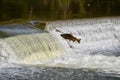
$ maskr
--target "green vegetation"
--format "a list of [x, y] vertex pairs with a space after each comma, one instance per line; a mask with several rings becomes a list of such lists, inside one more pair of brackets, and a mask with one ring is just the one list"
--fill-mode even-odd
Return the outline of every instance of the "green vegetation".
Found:
[[47, 20], [64, 19], [76, 18], [91, 17], [108, 16], [119, 16], [120, 14], [120, 0], [0, 0], [0, 21], [2, 21], [14, 19], [36, 19]]

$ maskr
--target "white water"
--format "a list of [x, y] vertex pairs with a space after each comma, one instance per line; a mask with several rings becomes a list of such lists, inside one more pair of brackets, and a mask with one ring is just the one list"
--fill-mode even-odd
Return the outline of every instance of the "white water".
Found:
[[53, 34], [47, 33], [34, 33], [36, 34], [22, 35], [11, 37], [5, 38], [0, 40], [1, 48], [0, 47], [1, 51], [0, 49], [1, 56], [0, 54], [2, 61], [0, 62], [6, 62], [26, 64], [37, 64], [46, 63], [53, 59], [54, 58], [56, 58], [66, 53], [66, 51], [64, 47], [61, 43], [60, 41], [59, 43], [59, 39], [56, 38]]
[[[50, 65], [66, 67], [79, 68], [99, 68], [105, 70], [114, 71], [118, 71], [119, 74], [120, 72], [120, 30], [120, 18], [96, 18], [94, 19], [90, 19], [76, 20], [60, 21], [52, 22], [48, 24], [47, 25], [48, 30], [52, 33], [58, 35], [56, 36], [60, 36], [60, 34], [66, 33], [70, 33], [74, 36], [78, 38], [81, 38], [81, 42], [79, 45], [77, 42], [73, 42], [68, 40], [65, 41], [71, 46], [72, 46], [71, 50], [75, 51], [74, 52], [59, 58], [60, 59], [55, 59], [54, 61], [50, 63]], [[56, 31], [56, 30], [60, 30], [61, 32]], [[62, 38], [61, 41], [63, 40]]]
[[[120, 27], [120, 19], [118, 18], [98, 18], [94, 19], [89, 19], [77, 20], [59, 21], [51, 22], [47, 24], [47, 30], [51, 33], [42, 33], [38, 34], [38, 33], [26, 35], [22, 35], [6, 38], [0, 40], [0, 46], [1, 52], [0, 56], [1, 62], [15, 63], [32, 64], [42, 64], [48, 66], [66, 67], [77, 68], [99, 68], [104, 70], [108, 72], [113, 71], [117, 71], [119, 74], [120, 72], [120, 31], [119, 33]], [[74, 36], [78, 38], [82, 38], [80, 44], [76, 42], [74, 42], [67, 40], [65, 40], [59, 35], [64, 33], [70, 33]], [[62, 31], [60, 32], [56, 31], [56, 29]], [[68, 47], [72, 45], [72, 48]]]

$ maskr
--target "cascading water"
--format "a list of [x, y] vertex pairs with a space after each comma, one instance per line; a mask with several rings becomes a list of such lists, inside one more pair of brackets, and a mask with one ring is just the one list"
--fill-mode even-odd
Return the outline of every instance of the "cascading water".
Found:
[[[18, 79], [23, 80], [39, 80], [37, 79], [44, 80], [96, 80], [119, 80], [120, 76], [120, 44], [120, 31], [119, 33], [120, 27], [120, 19], [118, 18], [97, 18], [93, 19], [88, 19], [74, 20], [60, 21], [48, 22], [46, 28], [48, 32], [41, 31], [34, 29], [36, 30], [31, 30], [27, 28], [25, 32], [24, 30], [24, 26], [23, 29], [20, 28], [25, 34], [18, 33], [19, 29], [15, 30], [15, 35], [11, 36], [6, 38], [1, 38], [0, 41], [0, 61], [1, 65], [0, 72], [0, 79], [3, 80], [10, 80], [10, 79], [14, 80]], [[78, 39], [81, 38], [81, 42], [80, 43], [67, 40], [66, 40], [59, 35], [64, 34], [64, 33], [71, 34]], [[13, 29], [6, 29], [9, 31], [3, 30], [5, 29], [0, 29], [1, 32], [1, 30], [5, 32], [5, 33], [10, 31]], [[34, 64], [32, 65], [27, 65], [27, 66], [24, 64]], [[39, 65], [39, 64], [43, 64], [44, 66]], [[26, 35], [26, 31], [28, 31], [27, 33]], [[18, 34], [20, 35], [16, 35], [16, 33]], [[6, 65], [2, 65], [2, 63], [4, 64]], [[36, 24], [31, 24], [34, 25]], [[61, 67], [63, 68], [58, 68]]]
[[[64, 67], [85, 68], [100, 68], [105, 70], [110, 69], [108, 70], [118, 71], [119, 73], [120, 69], [120, 34], [119, 29], [120, 31], [120, 24], [119, 26], [120, 21], [119, 19], [109, 18], [110, 19], [106, 18], [99, 19], [95, 18], [97, 19], [91, 19], [85, 20], [87, 19], [80, 20], [76, 20], [60, 21], [52, 22], [48, 24], [47, 23], [48, 30], [52, 33], [58, 35], [56, 36], [60, 36], [60, 34], [67, 33], [71, 34], [76, 37], [79, 38], [81, 38], [81, 40], [80, 44], [76, 42], [71, 42], [73, 41], [66, 40], [69, 45], [73, 47], [70, 48], [74, 51], [74, 53], [67, 55], [58, 59], [55, 59], [53, 64], [56, 66], [59, 64], [63, 64], [66, 66]], [[58, 66], [62, 66], [64, 65], [60, 65]]]
[[[11, 56], [11, 57], [14, 60], [12, 61], [11, 62], [17, 63], [21, 62], [25, 64], [26, 62], [26, 64], [30, 64], [41, 63], [48, 62], [51, 60], [49, 59], [55, 58], [65, 53], [66, 53], [66, 51], [61, 44], [57, 38], [53, 35], [49, 33], [37, 33], [35, 34], [23, 35], [12, 37], [2, 39], [3, 42], [7, 44], [7, 47], [8, 45], [10, 49], [9, 49], [8, 48], [6, 53], [10, 55], [9, 56], [8, 58]], [[13, 53], [9, 53], [11, 52], [9, 50], [11, 49]], [[14, 57], [12, 57], [11, 54], [14, 55]], [[9, 61], [9, 62], [11, 61], [8, 59]], [[2, 41], [1, 44], [3, 43]], [[7, 59], [7, 56], [6, 57]]]

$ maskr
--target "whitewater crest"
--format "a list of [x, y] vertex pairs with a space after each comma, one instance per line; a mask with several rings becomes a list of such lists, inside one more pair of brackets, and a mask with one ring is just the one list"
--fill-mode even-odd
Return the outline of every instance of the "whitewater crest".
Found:
[[[94, 19], [87, 19], [75, 20], [59, 21], [52, 22], [47, 25], [48, 31], [52, 33], [57, 35], [58, 36], [64, 33], [72, 34], [74, 36], [78, 38], [81, 38], [81, 43], [79, 44], [71, 42], [67, 40], [68, 44], [73, 45], [75, 51], [79, 51], [81, 54], [81, 52], [85, 52], [84, 55], [87, 51], [90, 54], [95, 54], [89, 51], [95, 51], [93, 52], [97, 53], [96, 49], [97, 50], [101, 51], [100, 50], [104, 52], [107, 52], [104, 50], [110, 50], [110, 48], [114, 47], [113, 49], [119, 48], [120, 32], [119, 33], [120, 28], [119, 26], [120, 20], [115, 18], [96, 18]], [[105, 55], [107, 55], [106, 53]]]
[[[9, 61], [10, 63], [10, 58], [8, 57], [11, 56], [11, 59], [13, 59], [11, 62], [17, 63], [30, 64], [34, 64], [48, 62], [54, 58], [55, 58], [61, 55], [66, 53], [66, 51], [64, 47], [59, 40], [59, 39], [56, 38], [53, 34], [49, 33], [34, 33], [36, 34], [22, 35], [12, 37], [8, 37], [8, 38], [1, 39], [1, 45], [2, 47], [0, 48], [4, 50], [1, 50], [1, 53], [6, 53], [7, 55], [3, 57], [6, 57]], [[13, 57], [10, 55], [14, 55], [14, 57]], [[6, 47], [10, 46], [9, 47], [9, 48]]]
[[[23, 35], [14, 36], [6, 38], [4, 38], [0, 40], [2, 45], [0, 46], [3, 46], [3, 43], [5, 43], [4, 48], [2, 48], [4, 53], [4, 50], [5, 46], [9, 46], [6, 50], [8, 51], [5, 53], [14, 54], [11, 56], [14, 56], [17, 63], [17, 61], [27, 64], [44, 64], [47, 66], [65, 67], [80, 68], [101, 68], [106, 70], [106, 68], [112, 70], [120, 71], [120, 67], [119, 69], [120, 63], [120, 31], [119, 33], [120, 27], [120, 19], [118, 18], [96, 18], [94, 19], [88, 19], [74, 20], [58, 21], [48, 22], [45, 27], [48, 32], [36, 33], [29, 34]], [[64, 39], [61, 35], [64, 34], [70, 34], [76, 38], [77, 39], [81, 39], [80, 43], [79, 43], [76, 41], [74, 42], [67, 39], [68, 38]], [[8, 52], [10, 52], [9, 49], [11, 50], [11, 53]]]
[[69, 46], [73, 46], [71, 48], [71, 50], [75, 51], [73, 53], [66, 55], [65, 55], [54, 60], [52, 64], [54, 66], [70, 67], [75, 68], [98, 68], [114, 70], [119, 71], [120, 69], [118, 66], [120, 66], [120, 31], [119, 33], [120, 27], [120, 21], [119, 17], [117, 18], [100, 18], [88, 19], [74, 20], [58, 21], [54, 21], [47, 24], [47, 30], [51, 33], [55, 34], [55, 35], [60, 37], [60, 35], [65, 33], [66, 34], [71, 34], [77, 38], [80, 38], [81, 40], [80, 44], [76, 43], [78, 42], [73, 42], [68, 40], [62, 39], [60, 40], [66, 41]]
[[0, 39], [0, 63], [6, 63], [11, 62], [17, 59], [15, 57], [14, 55], [14, 51], [10, 48], [9, 44], [8, 44], [2, 39]]
[[[111, 79], [115, 80], [119, 80], [120, 76], [120, 23], [120, 18], [96, 18], [92, 19], [71, 20], [61, 21], [56, 21], [50, 22], [46, 24], [45, 29], [48, 31], [43, 31], [38, 29], [36, 28], [29, 29], [29, 27], [26, 28], [26, 25], [21, 25], [17, 24], [17, 29], [15, 24], [14, 30], [10, 28], [8, 28], [0, 27], [0, 31], [2, 31], [9, 34], [4, 34], [2, 38], [0, 40], [0, 65], [1, 63], [0, 70], [0, 78], [4, 80], [15, 79], [33, 79], [33, 80], [38, 78], [41, 79], [47, 79], [49, 78], [54, 79], [58, 79], [58, 77], [63, 78], [61, 79], [66, 79], [66, 75], [68, 78], [75, 79], [79, 79], [83, 80], [84, 79], [89, 80], [93, 79], [98, 80], [96, 79], [106, 80]], [[73, 39], [73, 41], [69, 40], [70, 35]], [[77, 39], [81, 39], [80, 43], [77, 42]], [[67, 36], [60, 36], [63, 34], [67, 34]], [[33, 25], [36, 24], [36, 20]], [[42, 29], [44, 28], [42, 24]], [[53, 67], [54, 68], [49, 68], [49, 67]], [[69, 36], [68, 38], [68, 34], [70, 34]], [[75, 77], [78, 76], [79, 74], [79, 77]], [[54, 76], [57, 75], [57, 77]], [[23, 33], [20, 32], [22, 31]], [[62, 67], [64, 68], [59, 68]], [[72, 69], [75, 68], [77, 69]]]

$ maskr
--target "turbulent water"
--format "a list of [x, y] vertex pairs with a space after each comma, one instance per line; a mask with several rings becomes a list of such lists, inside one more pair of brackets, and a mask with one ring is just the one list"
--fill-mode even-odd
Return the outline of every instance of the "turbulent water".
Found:
[[[120, 31], [120, 24], [119, 26], [120, 21], [119, 19], [109, 18], [110, 19], [104, 18], [100, 19], [90, 19], [86, 20], [86, 19], [81, 20], [77, 20], [59, 21], [53, 22], [48, 25], [48, 28], [50, 32], [56, 34], [57, 36], [64, 33], [69, 33], [78, 38], [81, 38], [81, 40], [80, 44], [76, 42], [71, 42], [73, 41], [66, 40], [71, 47], [72, 45], [72, 48], [71, 49], [75, 52], [68, 55], [66, 55], [60, 59], [54, 61], [54, 63], [69, 64], [73, 67], [73, 66], [79, 68], [106, 68], [111, 70], [116, 69], [114, 70], [118, 71], [120, 70], [119, 65], [120, 67], [120, 34], [119, 29]], [[64, 57], [64, 61], [63, 59]]]
[[[49, 33], [39, 33], [30, 35], [24, 35], [18, 36], [7, 38], [1, 40], [2, 45], [3, 45], [5, 46], [1, 48], [6, 48], [6, 46], [8, 47], [9, 45], [9, 48], [4, 52], [6, 53], [2, 53], [1, 51], [1, 55], [3, 54], [7, 54], [6, 58], [9, 58], [9, 57], [12, 58], [12, 60], [14, 59], [13, 58], [15, 58], [16, 61], [15, 61], [11, 61], [15, 63], [18, 62], [20, 62], [28, 64], [43, 63], [46, 61], [49, 61], [49, 59], [56, 57], [65, 53], [66, 51], [60, 43], [56, 37]], [[13, 54], [15, 56], [13, 57]], [[9, 59], [7, 60], [10, 61]], [[11, 50], [13, 51], [10, 51]], [[11, 55], [12, 54], [12, 57]]]
[[[0, 58], [1, 62], [0, 77], [3, 80], [10, 80], [8, 79], [14, 80], [18, 79], [25, 80], [34, 80], [38, 79], [43, 80], [58, 80], [56, 79], [63, 80], [119, 80], [120, 75], [120, 31], [119, 33], [120, 27], [120, 21], [119, 17], [117, 18], [102, 18], [86, 19], [76, 20], [58, 21], [48, 22], [46, 28], [48, 32], [40, 31], [39, 30], [36, 34], [36, 30], [31, 35], [32, 29], [29, 34], [24, 34], [14, 35], [10, 37], [0, 39], [0, 50], [1, 48]], [[81, 39], [81, 43], [70, 41], [61, 37], [60, 35], [65, 33], [70, 34], [79, 39]], [[54, 67], [52, 68], [47, 68], [49, 67]], [[18, 29], [17, 33], [20, 30]], [[58, 67], [62, 67], [63, 68], [58, 68]], [[33, 21], [33, 23], [35, 22], [37, 21]], [[5, 74], [6, 76], [2, 75]], [[46, 66], [48, 67], [43, 67]]]

